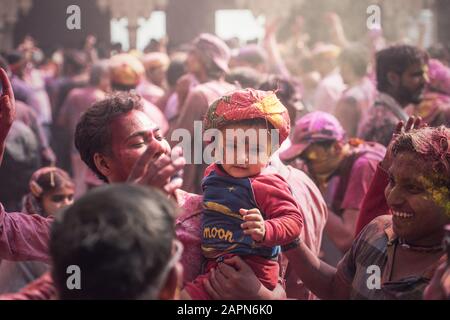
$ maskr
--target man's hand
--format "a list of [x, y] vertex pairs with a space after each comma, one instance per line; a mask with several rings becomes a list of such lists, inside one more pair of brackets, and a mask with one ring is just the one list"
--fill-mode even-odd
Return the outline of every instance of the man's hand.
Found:
[[5, 142], [6, 138], [15, 118], [15, 100], [14, 95], [11, 84], [8, 78], [7, 74], [4, 69], [0, 68], [0, 79], [2, 87], [2, 94], [0, 98], [0, 164], [1, 164], [3, 156], [5, 146]]
[[223, 263], [219, 263], [217, 267], [211, 270], [209, 274], [209, 278], [205, 280], [204, 285], [206, 290], [211, 297], [216, 300], [248, 300], [261, 299], [261, 290], [266, 289], [258, 279], [253, 271], [242, 259], [236, 256], [229, 259], [225, 259]]
[[403, 132], [407, 132], [409, 131], [427, 126], [427, 125], [422, 123], [421, 117], [410, 116], [406, 124], [402, 121], [399, 122], [396, 127], [391, 140], [389, 144], [384, 158], [380, 164], [382, 168], [386, 171], [390, 168], [393, 160], [392, 149], [393, 144], [397, 136]]
[[424, 291], [424, 300], [450, 300], [450, 269], [448, 265], [447, 261], [444, 261], [436, 270], [430, 282]]
[[254, 241], [260, 242], [264, 240], [266, 231], [265, 228], [265, 223], [261, 213], [257, 208], [248, 210], [244, 209], [240, 209], [240, 214], [242, 215], [245, 222], [241, 224], [241, 228], [244, 229], [244, 234], [251, 236]]
[[182, 170], [185, 164], [185, 160], [182, 156], [182, 152], [181, 148], [177, 147], [172, 150], [171, 154], [167, 154], [169, 149], [163, 150], [157, 142], [152, 139], [149, 139], [150, 143], [145, 151], [135, 164], [128, 178], [128, 182], [131, 182], [159, 188], [169, 194], [172, 195], [176, 189], [180, 188], [183, 182], [181, 177], [170, 179]]

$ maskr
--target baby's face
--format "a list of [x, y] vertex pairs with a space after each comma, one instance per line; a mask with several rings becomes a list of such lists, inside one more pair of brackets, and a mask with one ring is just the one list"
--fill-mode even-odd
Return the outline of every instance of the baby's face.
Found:
[[223, 158], [222, 167], [231, 177], [240, 178], [248, 177], [260, 174], [263, 169], [268, 165], [271, 152], [271, 139], [266, 127], [258, 126], [253, 126], [238, 124], [234, 124], [222, 128], [222, 143], [220, 146], [223, 151]]

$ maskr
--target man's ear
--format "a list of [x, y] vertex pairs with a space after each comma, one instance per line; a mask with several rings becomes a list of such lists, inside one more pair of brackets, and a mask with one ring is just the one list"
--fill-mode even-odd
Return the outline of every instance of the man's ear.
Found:
[[396, 88], [399, 86], [400, 82], [400, 75], [399, 75], [396, 73], [391, 71], [387, 73], [387, 78], [389, 83], [391, 87]]
[[169, 272], [165, 283], [161, 289], [159, 296], [159, 300], [178, 300], [182, 283], [183, 266], [178, 262]]
[[107, 177], [110, 176], [111, 172], [110, 166], [107, 157], [102, 154], [98, 153], [95, 153], [94, 156], [94, 163], [96, 167], [100, 172], [103, 176]]

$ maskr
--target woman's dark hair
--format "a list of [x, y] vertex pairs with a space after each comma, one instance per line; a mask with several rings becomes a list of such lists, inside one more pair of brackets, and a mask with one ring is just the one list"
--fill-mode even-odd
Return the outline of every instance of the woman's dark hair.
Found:
[[[176, 207], [163, 193], [156, 189], [133, 185], [115, 184], [97, 188], [89, 192], [57, 216], [51, 228], [50, 251], [53, 263], [52, 276], [61, 299], [153, 299], [157, 298], [165, 268], [172, 255], [172, 247], [175, 236], [175, 219]], [[67, 271], [70, 266], [77, 266], [81, 272], [80, 276], [81, 288], [70, 290], [67, 285], [69, 275]]]
[[77, 125], [75, 133], [75, 145], [80, 154], [81, 158], [98, 177], [107, 183], [106, 178], [97, 168], [94, 162], [94, 155], [97, 153], [111, 154], [111, 136], [110, 125], [112, 120], [133, 110], [143, 110], [143, 105], [139, 96], [133, 93], [123, 92], [119, 92], [93, 104], [82, 116]]
[[74, 187], [74, 183], [67, 172], [61, 169], [54, 167], [46, 167], [40, 169], [34, 173], [32, 177], [30, 182], [35, 182], [42, 190], [42, 195], [60, 189], [64, 187]]

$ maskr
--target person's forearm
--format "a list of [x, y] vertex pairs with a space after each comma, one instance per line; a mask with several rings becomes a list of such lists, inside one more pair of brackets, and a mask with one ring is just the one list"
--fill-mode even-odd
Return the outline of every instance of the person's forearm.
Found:
[[349, 42], [347, 38], [343, 28], [341, 26], [337, 28], [333, 34], [333, 39], [334, 43], [342, 48], [344, 48], [348, 46], [349, 44]]
[[354, 227], [353, 229], [346, 225], [343, 219], [342, 219], [329, 209], [329, 214], [325, 228], [325, 232], [330, 239], [337, 247], [341, 252], [345, 253], [351, 246], [353, 239], [354, 231]]
[[345, 299], [346, 297], [340, 297], [337, 290], [335, 290], [336, 269], [320, 260], [317, 256], [315, 256], [307, 246], [302, 241], [298, 248], [292, 249], [284, 253], [287, 257], [289, 261], [289, 264], [296, 274], [302, 280], [306, 287], [314, 293], [318, 297], [322, 299]]
[[36, 215], [29, 215], [21, 213], [6, 213], [0, 203], [0, 259], [16, 261], [25, 261], [34, 260], [49, 263], [50, 259], [48, 249], [48, 245], [50, 234], [50, 226], [53, 220], [52, 218], [46, 218]]
[[278, 46], [277, 40], [276, 40], [275, 36], [272, 36], [265, 40], [265, 48], [268, 54], [269, 59], [269, 63], [273, 68], [273, 70], [275, 73], [287, 78], [290, 77], [290, 73], [285, 64], [284, 61], [281, 56], [281, 53]]

